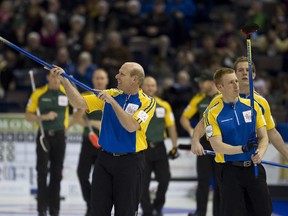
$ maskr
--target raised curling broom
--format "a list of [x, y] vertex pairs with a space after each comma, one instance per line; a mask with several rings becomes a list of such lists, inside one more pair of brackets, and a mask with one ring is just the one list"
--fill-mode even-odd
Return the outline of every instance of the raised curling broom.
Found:
[[[253, 130], [251, 134], [251, 138], [254, 137], [256, 137], [256, 123], [254, 119], [253, 120], [254, 110], [254, 95], [252, 67], [252, 62], [251, 35], [259, 30], [259, 26], [256, 24], [247, 24], [241, 29], [241, 33], [245, 35], [246, 35], [247, 56], [248, 60], [249, 80], [249, 84], [250, 100], [251, 112], [252, 126]], [[258, 177], [258, 167], [256, 163], [255, 162], [254, 167], [255, 177]], [[253, 150], [255, 154], [256, 149], [255, 146]]]
[[[42, 60], [25, 50], [16, 45], [11, 42], [0, 36], [0, 40], [7, 45], [16, 50], [20, 52], [31, 59], [44, 66], [48, 68], [48, 69], [52, 69], [53, 67], [53, 66]], [[61, 75], [82, 88], [95, 94], [96, 95], [98, 95], [98, 91], [97, 91], [82, 83], [74, 78], [69, 76], [68, 74], [64, 73], [61, 74]]]

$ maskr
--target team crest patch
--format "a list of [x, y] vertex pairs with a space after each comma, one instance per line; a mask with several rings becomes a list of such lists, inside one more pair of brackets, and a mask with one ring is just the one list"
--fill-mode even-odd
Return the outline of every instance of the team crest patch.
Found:
[[142, 110], [138, 113], [137, 117], [143, 122], [145, 122], [147, 120], [148, 116], [148, 114]]
[[242, 112], [244, 119], [245, 123], [249, 123], [252, 122], [251, 114], [251, 110], [246, 111]]
[[211, 137], [213, 133], [213, 129], [211, 125], [207, 125], [209, 126], [206, 126], [205, 133], [206, 131], [206, 136], [209, 137]]
[[139, 105], [134, 104], [130, 103], [129, 103], [126, 108], [125, 111], [126, 112], [131, 115], [133, 115], [138, 109]]
[[58, 97], [58, 105], [61, 106], [67, 106], [68, 104], [68, 100], [67, 96], [61, 95], [59, 96]]
[[157, 107], [155, 111], [156, 117], [159, 118], [164, 118], [165, 116], [165, 109], [162, 107]]

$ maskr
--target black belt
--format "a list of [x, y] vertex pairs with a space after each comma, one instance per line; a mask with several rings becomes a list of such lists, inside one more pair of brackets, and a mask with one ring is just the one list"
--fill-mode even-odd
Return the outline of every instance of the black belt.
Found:
[[108, 152], [102, 149], [102, 152], [105, 152], [103, 153], [116, 157], [129, 155], [136, 154], [139, 152], [135, 152], [121, 153], [116, 153]]
[[148, 140], [148, 144], [150, 148], [156, 148], [154, 147], [161, 145], [159, 144], [165, 143], [163, 141], [157, 142], [149, 142]]
[[249, 166], [253, 165], [252, 161], [227, 161], [229, 162], [225, 162], [225, 164], [236, 166], [241, 167], [251, 167]]
[[65, 131], [61, 129], [62, 130], [44, 130], [44, 133], [49, 136], [54, 136], [58, 133], [61, 133]]

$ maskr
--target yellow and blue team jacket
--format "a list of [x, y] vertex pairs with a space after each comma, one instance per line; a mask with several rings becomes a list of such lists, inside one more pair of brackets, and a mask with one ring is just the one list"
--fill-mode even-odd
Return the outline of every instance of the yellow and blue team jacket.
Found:
[[[267, 131], [272, 129], [275, 128], [275, 123], [273, 117], [271, 113], [271, 110], [268, 102], [265, 98], [255, 91], [254, 92], [254, 100], [260, 107], [264, 116], [264, 117], [266, 124], [266, 129]], [[240, 97], [243, 98], [250, 99], [249, 95], [247, 96], [244, 94], [240, 94]]]
[[156, 103], [156, 107], [154, 115], [151, 120], [148, 127], [146, 134], [147, 138], [147, 141], [156, 143], [162, 141], [167, 137], [166, 128], [175, 125], [175, 119], [170, 104], [166, 101], [163, 100], [158, 97], [155, 97]]
[[[260, 107], [264, 117], [266, 124], [266, 129], [267, 131], [272, 129], [275, 128], [275, 124], [268, 101], [265, 98], [255, 91], [254, 92], [254, 100]], [[218, 94], [220, 95], [215, 96], [207, 108], [207, 110], [208, 110], [216, 104], [223, 98], [222, 94]], [[240, 94], [240, 97], [243, 98], [250, 99], [249, 94], [248, 96], [244, 94]], [[205, 112], [204, 114], [204, 119], [205, 117]]]
[[30, 98], [26, 107], [26, 111], [36, 113], [37, 107], [39, 108], [41, 114], [45, 114], [51, 112], [49, 111], [53, 111], [57, 113], [57, 117], [53, 120], [49, 121], [44, 121], [42, 122], [44, 130], [56, 130], [54, 131], [61, 130], [67, 128], [69, 119], [69, 114], [68, 99], [64, 88], [61, 84], [59, 90], [51, 90], [48, 88], [48, 84], [47, 84], [42, 87], [36, 89], [32, 94]]
[[[235, 146], [241, 146], [247, 143], [251, 133], [255, 131], [254, 124], [252, 124], [252, 120], [256, 123], [256, 129], [257, 129], [266, 125], [260, 106], [254, 102], [254, 106], [253, 119], [251, 117], [251, 113], [250, 100], [241, 98], [235, 103], [224, 103], [221, 97], [221, 99], [218, 98], [218, 102], [209, 108], [205, 114], [205, 118], [204, 119], [206, 131], [206, 135], [208, 139], [214, 136], [222, 136], [222, 142]], [[226, 161], [244, 161], [251, 160], [252, 151], [247, 153], [228, 155], [216, 153], [215, 162], [222, 163]]]
[[123, 91], [116, 89], [110, 89], [105, 91], [114, 98], [122, 108], [136, 120], [140, 124], [140, 129], [136, 131], [131, 133], [126, 130], [121, 124], [118, 119], [112, 107], [109, 103], [105, 103], [94, 95], [83, 96], [88, 106], [88, 113], [97, 110], [103, 110], [99, 140], [99, 143], [105, 151], [110, 152], [124, 153], [129, 152], [138, 152], [147, 149], [146, 135], [146, 131], [149, 123], [154, 114], [155, 108], [156, 103], [154, 99], [148, 96], [140, 89], [137, 94], [133, 95], [128, 95], [123, 93]]

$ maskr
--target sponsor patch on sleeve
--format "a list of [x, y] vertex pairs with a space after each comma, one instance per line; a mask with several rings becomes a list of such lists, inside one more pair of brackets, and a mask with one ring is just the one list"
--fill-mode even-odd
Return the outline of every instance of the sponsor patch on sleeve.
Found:
[[206, 126], [205, 133], [206, 131], [206, 136], [209, 137], [211, 137], [213, 133], [213, 129], [211, 125], [207, 125], [209, 126]]
[[171, 112], [169, 116], [171, 121], [175, 121], [175, 118], [173, 113]]
[[147, 119], [148, 118], [148, 114], [142, 110], [140, 111], [139, 112], [137, 116], [142, 122], [145, 122]]

